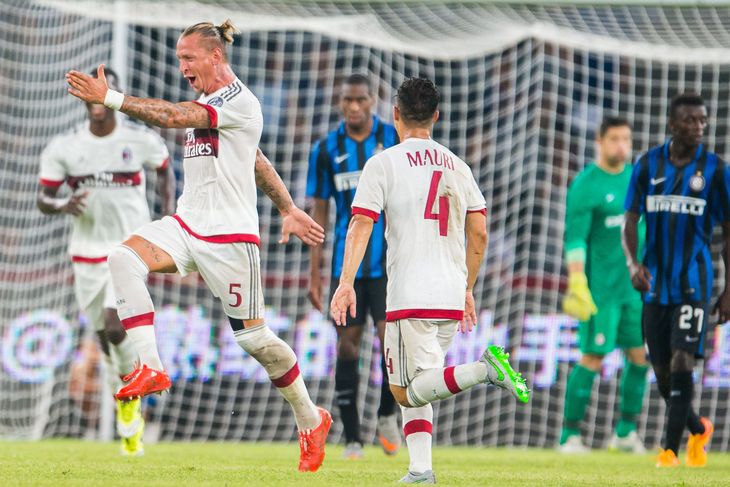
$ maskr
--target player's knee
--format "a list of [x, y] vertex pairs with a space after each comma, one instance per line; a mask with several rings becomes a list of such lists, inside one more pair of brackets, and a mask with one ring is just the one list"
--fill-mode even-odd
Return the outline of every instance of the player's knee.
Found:
[[588, 369], [593, 371], [597, 371], [601, 369], [602, 363], [604, 357], [603, 355], [589, 354], [583, 354], [580, 360], [580, 364], [584, 367]]
[[694, 368], [695, 362], [693, 354], [689, 352], [682, 350], [674, 350], [672, 354], [671, 365], [671, 372], [681, 372], [692, 371]]
[[337, 345], [337, 358], [341, 360], [349, 360], [347, 361], [356, 360], [359, 358], [359, 343], [357, 344], [349, 337], [343, 337], [338, 340]]
[[112, 309], [106, 309], [104, 318], [105, 326], [105, 332], [107, 340], [113, 345], [119, 345], [126, 338], [127, 334], [118, 318], [116, 310]]
[[390, 390], [394, 398], [398, 404], [404, 407], [414, 407], [408, 402], [407, 393], [407, 388], [405, 387], [395, 385], [391, 384], [390, 386]]
[[629, 362], [635, 365], [639, 366], [643, 366], [647, 365], [646, 350], [642, 347], [637, 347], [635, 348], [630, 348], [625, 350], [626, 357]]
[[138, 255], [131, 249], [123, 245], [119, 245], [112, 249], [108, 256], [107, 260], [112, 277], [123, 275], [137, 275], [142, 277], [146, 277], [148, 273], [147, 267]]

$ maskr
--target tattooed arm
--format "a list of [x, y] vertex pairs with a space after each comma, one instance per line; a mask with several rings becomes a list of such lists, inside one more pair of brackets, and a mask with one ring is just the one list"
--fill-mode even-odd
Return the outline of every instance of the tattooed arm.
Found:
[[[157, 126], [167, 128], [210, 128], [210, 121], [207, 109], [203, 106], [193, 102], [174, 103], [159, 99], [149, 99], [125, 95], [120, 111], [130, 116]], [[66, 80], [69, 85], [68, 92], [86, 102], [96, 104], [104, 104], [105, 98], [109, 89], [104, 73], [104, 64], [98, 66], [96, 78], [88, 74], [73, 70], [66, 73]]]
[[271, 163], [261, 150], [257, 149], [255, 168], [256, 185], [269, 197], [282, 215], [288, 214], [294, 205], [292, 198], [284, 183]]
[[208, 112], [206, 108], [194, 102], [173, 103], [159, 99], [148, 99], [125, 95], [120, 111], [130, 116], [156, 126], [167, 128], [210, 128], [210, 121]]
[[277, 172], [261, 150], [257, 149], [255, 168], [256, 185], [269, 197], [280, 212], [283, 218], [282, 225], [282, 237], [279, 243], [288, 243], [290, 233], [294, 234], [306, 244], [313, 247], [324, 242], [324, 229], [311, 218], [307, 213], [296, 207], [289, 192]]

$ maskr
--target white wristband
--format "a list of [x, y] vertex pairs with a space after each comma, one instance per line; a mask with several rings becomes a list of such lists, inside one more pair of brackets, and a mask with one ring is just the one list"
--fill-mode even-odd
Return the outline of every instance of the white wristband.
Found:
[[122, 106], [124, 99], [124, 94], [108, 88], [104, 101], [104, 105], [109, 108], [115, 110], [120, 110]]

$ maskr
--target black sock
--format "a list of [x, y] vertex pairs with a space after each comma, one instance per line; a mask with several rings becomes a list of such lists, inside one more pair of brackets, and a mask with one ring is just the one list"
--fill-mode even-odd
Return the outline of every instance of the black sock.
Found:
[[359, 379], [358, 366], [359, 360], [344, 360], [338, 358], [336, 363], [335, 384], [336, 404], [338, 405], [343, 424], [346, 443], [356, 442], [361, 443], [360, 434], [359, 416], [357, 409], [357, 398]]
[[687, 427], [691, 434], [703, 434], [705, 431], [705, 426], [701, 423], [700, 418], [691, 408], [688, 415], [687, 423]]
[[665, 449], [671, 449], [675, 454], [679, 454], [679, 447], [683, 433], [688, 421], [688, 415], [691, 409], [691, 402], [693, 391], [693, 379], [691, 371], [671, 372], [671, 388], [669, 396], [669, 410], [665, 443]]
[[389, 387], [388, 372], [383, 354], [381, 354], [381, 364], [382, 378], [381, 389], [380, 404], [377, 413], [378, 417], [392, 415], [395, 411], [395, 400]]

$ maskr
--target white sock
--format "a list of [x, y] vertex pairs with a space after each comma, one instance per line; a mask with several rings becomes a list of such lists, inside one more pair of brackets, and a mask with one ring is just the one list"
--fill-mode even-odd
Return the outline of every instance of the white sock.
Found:
[[148, 290], [146, 286], [146, 279], [149, 272], [147, 266], [133, 250], [123, 245], [115, 248], [109, 254], [108, 261], [117, 302], [117, 311], [122, 324], [139, 356], [140, 363], [157, 370], [164, 370], [157, 348], [153, 324], [154, 320], [154, 307]]
[[156, 340], [154, 327], [151, 323], [146, 325], [136, 325], [135, 327], [127, 329], [128, 338], [132, 343], [139, 356], [140, 364], [145, 364], [150, 368], [157, 370], [164, 370], [156, 345]]
[[420, 474], [428, 470], [432, 470], [432, 433], [433, 411], [431, 404], [414, 408], [409, 408], [401, 407], [403, 418], [403, 429], [410, 458], [409, 471], [415, 474]]
[[136, 349], [131, 339], [127, 337], [123, 341], [116, 345], [109, 343], [109, 350], [113, 367], [113, 369], [118, 376], [123, 377], [134, 370], [136, 363], [139, 359]]
[[486, 382], [487, 374], [487, 368], [485, 363], [478, 361], [471, 363], [439, 369], [427, 369], [419, 372], [407, 387], [408, 400], [411, 405], [416, 407], [425, 405], [437, 400], [445, 399], [470, 388], [480, 383]]
[[271, 380], [293, 409], [297, 426], [300, 431], [317, 427], [321, 421], [319, 411], [311, 400], [298, 367], [296, 356], [290, 346], [282, 340], [267, 327], [263, 325], [257, 327], [234, 331], [235, 339], [240, 346], [263, 366]]

